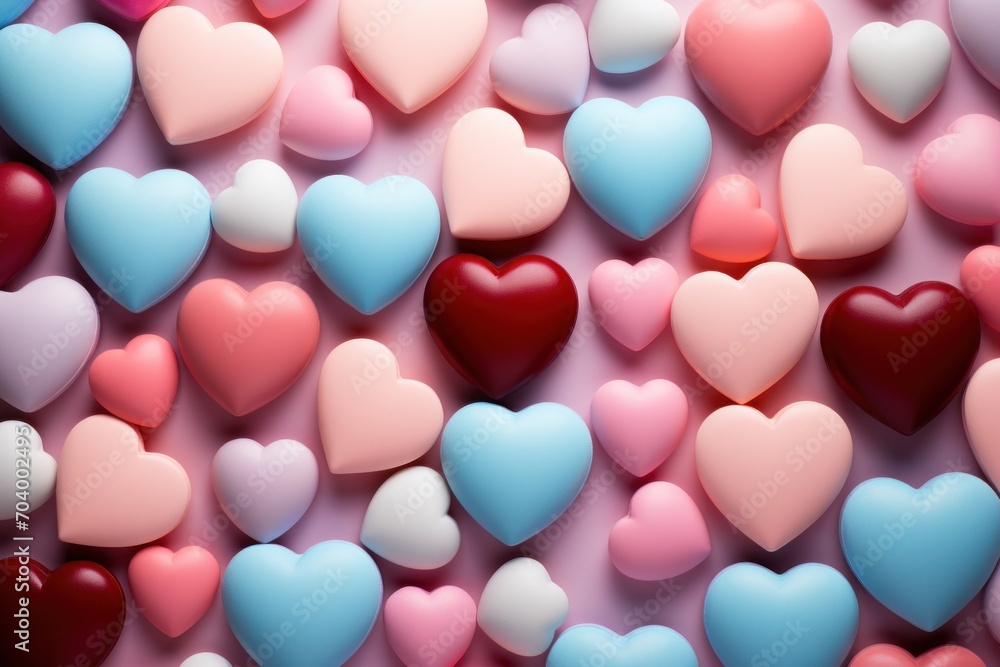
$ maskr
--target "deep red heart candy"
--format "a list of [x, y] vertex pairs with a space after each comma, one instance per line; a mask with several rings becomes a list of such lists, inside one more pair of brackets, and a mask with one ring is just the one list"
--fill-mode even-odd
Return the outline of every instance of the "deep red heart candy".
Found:
[[578, 296], [572, 279], [560, 265], [549, 259], [538, 255], [525, 255], [510, 261], [499, 268], [478, 255], [460, 254], [443, 260], [429, 276], [424, 295], [425, 318], [434, 341], [445, 358], [466, 380], [496, 400], [522, 387], [534, 378], [554, 360], [572, 333], [578, 312]]
[[[0, 643], [0, 664], [21, 667], [48, 667], [86, 665], [99, 667], [111, 653], [126, 625], [126, 604], [123, 589], [112, 573], [98, 564], [87, 561], [70, 562], [53, 571], [30, 559], [23, 565], [16, 556], [0, 560], [0, 608], [4, 641]], [[22, 651], [18, 646], [25, 646], [29, 651]]]
[[832, 376], [849, 397], [874, 418], [904, 435], [910, 435], [928, 423], [956, 396], [972, 368], [980, 343], [980, 324], [975, 307], [957, 288], [945, 283], [930, 281], [913, 285], [897, 296], [877, 288], [866, 286], [851, 288], [835, 298], [827, 309], [821, 324], [820, 339], [824, 357]]
[[42, 247], [52, 228], [56, 207], [56, 202], [52, 186], [43, 175], [28, 165], [14, 162], [0, 163], [0, 287], [28, 265]]

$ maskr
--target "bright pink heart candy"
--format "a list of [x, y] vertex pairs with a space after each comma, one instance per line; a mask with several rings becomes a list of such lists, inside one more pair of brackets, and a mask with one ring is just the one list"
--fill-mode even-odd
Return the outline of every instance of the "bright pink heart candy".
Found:
[[403, 663], [409, 667], [454, 667], [461, 659], [469, 648], [476, 630], [477, 614], [476, 604], [467, 592], [454, 586], [443, 586], [431, 592], [411, 586], [397, 590], [386, 600], [384, 614], [386, 633], [389, 644]]
[[669, 322], [672, 301], [680, 283], [676, 270], [668, 263], [658, 258], [646, 258], [633, 266], [621, 260], [609, 260], [599, 265], [591, 275], [588, 291], [591, 305], [598, 321], [615, 339], [630, 349], [638, 351], [650, 344], [666, 327]]
[[333, 66], [319, 66], [308, 71], [298, 79], [285, 102], [282, 113], [280, 135], [283, 143], [296, 152], [319, 160], [340, 160], [355, 156], [367, 146], [373, 134], [373, 121], [371, 112], [365, 104], [354, 97], [354, 85], [349, 76], [342, 70]]

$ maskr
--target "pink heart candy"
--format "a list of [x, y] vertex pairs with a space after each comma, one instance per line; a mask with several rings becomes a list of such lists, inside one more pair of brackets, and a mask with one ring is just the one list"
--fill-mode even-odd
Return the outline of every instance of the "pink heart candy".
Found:
[[155, 12], [169, 4], [170, 0], [98, 0], [99, 3], [108, 9], [125, 18], [136, 22], [140, 22], [145, 20]]
[[89, 379], [91, 390], [96, 400], [111, 413], [130, 423], [149, 428], [158, 427], [171, 411], [177, 390], [179, 373], [176, 355], [169, 342], [157, 335], [145, 334], [132, 339], [123, 349], [106, 350], [95, 358], [90, 368]]
[[961, 265], [960, 278], [962, 289], [974, 304], [981, 320], [995, 330], [1000, 331], [1000, 270], [1000, 246], [986, 245], [974, 249], [967, 254]]
[[411, 586], [396, 590], [385, 602], [384, 617], [387, 639], [393, 650], [403, 663], [409, 667], [454, 667], [468, 650], [476, 630], [477, 614], [476, 603], [467, 592], [454, 586], [443, 586], [430, 592]]
[[220, 567], [216, 559], [210, 552], [199, 546], [188, 546], [176, 552], [161, 546], [153, 546], [143, 549], [134, 555], [128, 566], [129, 585], [137, 606], [151, 623], [169, 637], [178, 637], [189, 629], [203, 617], [213, 602], [220, 582]]
[[985, 363], [974, 372], [968, 383], [963, 400], [963, 415], [965, 430], [972, 450], [980, 466], [988, 479], [996, 486], [1000, 483], [1000, 412], [996, 408], [997, 397], [1000, 393], [1000, 360], [994, 359]]
[[623, 380], [615, 380], [601, 386], [594, 395], [591, 405], [591, 423], [596, 437], [614, 461], [637, 477], [646, 476], [664, 462], [678, 446], [687, 425], [689, 408], [685, 393], [675, 384], [661, 378], [647, 382], [640, 387]]
[[308, 71], [297, 80], [285, 102], [281, 119], [280, 135], [283, 143], [300, 154], [320, 160], [341, 160], [355, 156], [367, 146], [373, 134], [373, 121], [371, 112], [365, 104], [354, 97], [354, 85], [349, 76], [341, 69], [333, 66], [319, 66]]
[[521, 36], [502, 43], [495, 51], [490, 63], [490, 77], [497, 94], [511, 105], [528, 112], [544, 115], [555, 115], [569, 112], [582, 104], [589, 80], [590, 68], [590, 56], [586, 29], [578, 14], [566, 4], [547, 4], [536, 8], [525, 18]]
[[660, 481], [647, 484], [639, 489], [632, 497], [628, 516], [621, 519], [613, 526], [609, 540], [610, 557], [616, 568], [628, 577], [644, 581], [654, 581], [678, 576], [689, 571], [706, 559], [711, 550], [711, 542], [703, 516], [695, 503], [685, 491], [674, 484]]
[[286, 14], [296, 9], [303, 4], [306, 0], [253, 0], [254, 4], [263, 17], [268, 18], [275, 18]]
[[658, 258], [648, 258], [632, 265], [620, 260], [608, 260], [596, 267], [590, 277], [588, 292], [591, 306], [599, 323], [619, 342], [634, 351], [642, 350], [660, 335], [670, 321], [670, 314], [673, 298], [680, 284], [679, 275], [670, 264]]
[[718, 178], [704, 192], [693, 215], [690, 237], [690, 247], [696, 252], [712, 259], [725, 262], [740, 263], [760, 260], [772, 252], [778, 240], [778, 226], [772, 215], [761, 207], [760, 191], [752, 180], [739, 174], [731, 174]]

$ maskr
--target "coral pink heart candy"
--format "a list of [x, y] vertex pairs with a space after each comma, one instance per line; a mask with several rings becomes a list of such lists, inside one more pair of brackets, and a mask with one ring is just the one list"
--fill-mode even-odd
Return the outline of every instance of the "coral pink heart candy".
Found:
[[986, 477], [996, 486], [1000, 485], [1000, 412], [996, 408], [996, 400], [1000, 392], [1000, 360], [993, 359], [980, 366], [972, 375], [968, 383], [963, 400], [963, 416], [966, 433], [972, 450]]
[[612, 337], [630, 349], [638, 351], [650, 344], [666, 327], [669, 322], [672, 301], [680, 283], [676, 270], [668, 263], [658, 258], [648, 258], [632, 265], [620, 260], [609, 260], [597, 266], [591, 275], [588, 288], [589, 299], [596, 318]]
[[774, 129], [798, 111], [810, 98], [825, 74], [832, 52], [832, 31], [825, 12], [812, 0], [702, 0], [690, 14], [685, 31], [685, 49], [691, 72], [699, 86], [714, 105], [739, 126], [755, 135], [762, 135]]
[[669, 457], [678, 445], [687, 425], [689, 408], [685, 393], [675, 384], [661, 378], [647, 382], [640, 387], [623, 380], [615, 380], [601, 386], [594, 395], [591, 404], [591, 421], [596, 437], [614, 461], [634, 475], [641, 477], [649, 474]]
[[140, 22], [145, 20], [155, 12], [169, 4], [170, 0], [98, 0], [99, 3], [116, 14], [125, 18], [136, 22]]
[[982, 114], [973, 114], [959, 117], [946, 129], [946, 134], [928, 143], [916, 160], [915, 175], [917, 191], [930, 207], [945, 217], [971, 225], [991, 225], [1000, 223], [1000, 190], [997, 186], [997, 175], [1000, 171], [1000, 121]]
[[467, 592], [454, 586], [444, 586], [429, 592], [413, 586], [396, 590], [385, 602], [384, 617], [387, 639], [393, 650], [403, 663], [409, 667], [454, 667], [466, 653], [475, 634], [477, 610], [475, 602]]
[[177, 637], [192, 627], [207, 611], [214, 600], [220, 581], [220, 567], [214, 556], [202, 547], [190, 546], [175, 552], [161, 546], [153, 546], [142, 550], [133, 556], [128, 568], [128, 581], [137, 605], [152, 624], [169, 637]]
[[977, 655], [965, 648], [952, 644], [939, 647], [922, 654], [916, 658], [907, 651], [894, 645], [884, 644], [877, 644], [868, 647], [859, 652], [849, 663], [848, 667], [986, 667], [985, 663]]
[[240, 416], [250, 413], [277, 398], [295, 382], [312, 357], [318, 342], [320, 323], [315, 304], [303, 290], [288, 283], [278, 281], [263, 284], [249, 293], [237, 284], [224, 279], [211, 279], [198, 284], [184, 297], [178, 313], [177, 328], [180, 353], [195, 379], [212, 398], [232, 414]]
[[628, 515], [617, 522], [612, 528], [609, 540], [610, 557], [616, 568], [628, 577], [645, 581], [654, 581], [674, 577], [689, 571], [706, 559], [712, 549], [705, 520], [696, 504], [682, 488], [667, 482], [652, 482], [642, 487], [633, 495]]
[[322, 160], [340, 160], [355, 156], [367, 146], [373, 133], [373, 121], [371, 112], [365, 104], [354, 97], [354, 85], [349, 76], [342, 70], [333, 66], [319, 66], [308, 71], [300, 77], [287, 98], [282, 112], [280, 134], [282, 142], [291, 149], [303, 155]]
[[275, 18], [286, 14], [296, 9], [303, 4], [306, 0], [253, 0], [253, 2], [259, 12], [266, 18]]
[[690, 246], [695, 252], [719, 261], [736, 263], [751, 262], [764, 258], [773, 251], [778, 239], [778, 226], [773, 216], [761, 207], [760, 191], [752, 180], [739, 174], [731, 174], [718, 178], [704, 192], [693, 215], [690, 237]]
[[111, 413], [130, 423], [149, 428], [158, 427], [171, 411], [178, 386], [178, 366], [175, 353], [169, 342], [157, 335], [145, 334], [132, 339], [123, 349], [108, 350], [95, 357], [90, 369], [89, 380], [91, 390], [96, 400]]
[[960, 277], [962, 289], [974, 304], [982, 321], [994, 329], [1000, 331], [1000, 246], [986, 245], [973, 249], [965, 258], [961, 266]]

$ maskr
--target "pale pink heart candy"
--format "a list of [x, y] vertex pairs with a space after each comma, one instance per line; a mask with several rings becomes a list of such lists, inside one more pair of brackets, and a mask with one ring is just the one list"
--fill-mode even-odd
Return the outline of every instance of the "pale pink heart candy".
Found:
[[918, 192], [927, 205], [945, 217], [970, 225], [991, 225], [1000, 223], [1000, 141], [1000, 121], [982, 114], [972, 114], [957, 118], [947, 129], [945, 134], [927, 144], [917, 159], [915, 166], [915, 181]]
[[974, 249], [965, 257], [961, 265], [960, 278], [962, 289], [974, 304], [981, 320], [995, 330], [1000, 331], [1000, 279], [1000, 246], [986, 245]]
[[296, 9], [303, 4], [306, 0], [253, 0], [254, 4], [263, 17], [268, 18], [275, 18], [286, 14]]
[[841, 259], [861, 256], [882, 248], [894, 238], [904, 223], [908, 208], [907, 194], [901, 181], [887, 170], [864, 164], [861, 144], [851, 132], [837, 125], [821, 124], [802, 129], [790, 142], [782, 159], [779, 177], [781, 211], [792, 254], [801, 259]]
[[475, 633], [477, 608], [474, 599], [461, 588], [449, 585], [438, 588], [430, 592], [411, 586], [397, 590], [385, 601], [384, 618], [387, 639], [394, 652], [407, 667], [454, 667], [469, 649]]
[[110, 416], [100, 415], [89, 417], [78, 423], [66, 437], [59, 459], [56, 491], [59, 539], [65, 542], [98, 547], [126, 547], [139, 545], [161, 538], [175, 528], [186, 514], [191, 498], [191, 486], [186, 472], [178, 462], [163, 454], [146, 452], [139, 434], [131, 425]]
[[589, 80], [590, 58], [586, 28], [579, 16], [570, 6], [562, 4], [545, 4], [534, 9], [523, 22], [522, 36], [502, 43], [495, 51], [490, 63], [490, 77], [494, 88], [499, 96], [512, 105], [527, 112], [543, 115], [555, 115], [569, 112], [582, 104]]
[[136, 54], [136, 66], [145, 97], [156, 121], [168, 142], [177, 145], [201, 141], [227, 133], [240, 127], [257, 117], [269, 104], [279, 85], [283, 68], [283, 58], [280, 46], [271, 33], [258, 25], [242, 22], [228, 24], [216, 29], [203, 14], [189, 7], [172, 6], [157, 11], [145, 24], [139, 36]]
[[684, 358], [709, 384], [737, 403], [746, 403], [765, 391], [783, 377], [802, 357], [815, 331], [819, 315], [819, 306], [816, 290], [807, 276], [793, 266], [777, 261], [754, 266], [739, 282], [720, 272], [704, 272], [693, 275], [681, 284], [674, 298], [671, 311], [671, 325], [675, 340]]
[[283, 143], [300, 154], [320, 160], [341, 160], [355, 156], [367, 146], [373, 134], [373, 121], [371, 112], [365, 104], [354, 97], [354, 84], [346, 72], [334, 66], [319, 66], [308, 71], [297, 80], [285, 102], [281, 119], [280, 136]]
[[658, 258], [646, 258], [633, 266], [621, 260], [608, 260], [597, 266], [591, 274], [588, 287], [589, 299], [597, 320], [611, 336], [631, 350], [638, 351], [643, 349], [659, 336], [669, 323], [671, 304], [680, 282], [677, 272], [670, 264]]
[[646, 581], [668, 579], [689, 571], [705, 560], [711, 551], [711, 543], [706, 523], [696, 504], [684, 490], [671, 483], [660, 481], [647, 484], [636, 491], [631, 500], [629, 514], [614, 525], [609, 536], [609, 551], [612, 562], [619, 571], [631, 578]]
[[339, 7], [339, 26], [341, 41], [352, 62], [377, 91], [404, 113], [415, 112], [447, 90], [465, 73], [478, 52], [486, 33], [488, 12], [486, 0], [341, 0]]
[[1000, 394], [1000, 359], [994, 359], [985, 363], [974, 372], [967, 386], [963, 401], [963, 416], [966, 433], [973, 452], [981, 468], [996, 488], [1000, 483], [1000, 412], [997, 408], [997, 398]]
[[176, 552], [161, 546], [153, 546], [144, 549], [134, 555], [128, 566], [128, 581], [137, 606], [151, 623], [169, 637], [177, 637], [185, 632], [201, 619], [214, 601], [220, 580], [220, 567], [216, 559], [210, 552], [199, 546], [188, 546]]
[[852, 436], [844, 420], [831, 408], [815, 402], [798, 402], [786, 406], [771, 419], [748, 406], [727, 406], [713, 412], [703, 423], [696, 436], [696, 458], [698, 474], [709, 497], [730, 522], [767, 551], [776, 551], [806, 530], [831, 506], [846, 482], [853, 458]]
[[759, 187], [750, 179], [737, 173], [719, 177], [706, 189], [699, 201], [693, 215], [690, 236], [690, 246], [695, 252], [719, 261], [739, 263], [756, 261], [765, 257], [774, 250], [778, 237], [778, 225], [770, 213], [762, 208]]
[[336, 347], [325, 360], [320, 374], [318, 394], [319, 427], [329, 468], [334, 473], [348, 473], [382, 471], [403, 465], [420, 457], [435, 444], [443, 426], [443, 408], [435, 391], [419, 381], [400, 378], [397, 360], [389, 348], [373, 340], [352, 339]]
[[591, 424], [597, 438], [613, 460], [637, 477], [646, 476], [664, 462], [674, 451], [682, 438], [688, 421], [689, 407], [686, 395], [677, 385], [667, 380], [659, 379], [649, 381], [640, 387], [623, 380], [615, 380], [602, 385], [594, 395], [591, 404]]
[[495, 108], [481, 108], [465, 114], [452, 128], [444, 147], [442, 186], [449, 227], [454, 237], [466, 239], [491, 240], [520, 238], [536, 233], [549, 226], [563, 213], [569, 197], [570, 179], [565, 166], [556, 156], [542, 149], [526, 147], [523, 131], [518, 123], [510, 114]]

